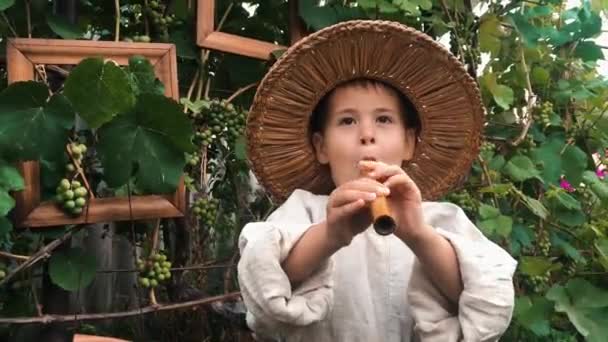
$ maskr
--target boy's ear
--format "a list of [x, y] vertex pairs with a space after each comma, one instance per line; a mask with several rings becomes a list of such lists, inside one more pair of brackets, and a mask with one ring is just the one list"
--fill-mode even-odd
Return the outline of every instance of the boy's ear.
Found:
[[416, 133], [414, 129], [406, 129], [405, 140], [405, 150], [404, 161], [409, 161], [413, 158], [416, 145]]
[[322, 164], [326, 164], [330, 161], [326, 153], [324, 143], [323, 135], [319, 132], [315, 132], [312, 137], [312, 140], [315, 151], [315, 154], [318, 161]]

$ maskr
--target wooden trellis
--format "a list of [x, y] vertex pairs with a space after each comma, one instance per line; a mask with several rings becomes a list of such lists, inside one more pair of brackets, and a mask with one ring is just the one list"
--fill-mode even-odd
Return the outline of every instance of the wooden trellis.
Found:
[[[17, 39], [7, 40], [7, 66], [9, 83], [34, 79], [35, 66], [49, 64], [74, 65], [86, 58], [99, 56], [114, 60], [120, 65], [128, 65], [129, 58], [134, 55], [141, 55], [148, 59], [154, 67], [156, 75], [165, 86], [165, 95], [179, 101], [177, 74], [176, 47], [172, 44], [111, 42], [101, 41], [37, 39]], [[18, 167], [25, 181], [25, 189], [14, 194], [16, 203], [15, 212], [15, 225], [19, 227], [37, 227], [141, 219], [175, 217], [183, 216], [186, 210], [185, 188], [182, 179], [175, 193], [169, 194], [123, 197], [91, 198], [82, 215], [75, 217], [67, 215], [51, 201], [41, 202], [40, 185], [40, 166], [38, 160], [19, 163]]]

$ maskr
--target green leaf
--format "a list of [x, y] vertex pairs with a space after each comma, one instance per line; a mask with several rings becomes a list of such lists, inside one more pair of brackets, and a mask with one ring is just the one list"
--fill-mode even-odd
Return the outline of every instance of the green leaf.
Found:
[[545, 298], [535, 296], [531, 298], [526, 296], [516, 298], [514, 314], [518, 323], [530, 330], [538, 336], [546, 336], [550, 334], [551, 328], [549, 320], [553, 311], [553, 303]]
[[29, 81], [25, 82], [17, 82], [12, 84], [0, 93], [0, 153], [4, 153], [8, 159], [33, 160], [43, 158], [56, 159], [63, 154], [64, 145], [68, 136], [68, 129], [72, 127], [74, 120], [74, 112], [66, 98], [59, 94], [54, 95], [46, 102], [49, 95], [47, 86], [39, 82]]
[[66, 81], [64, 93], [70, 100], [81, 117], [86, 121], [90, 128], [97, 128], [119, 114], [129, 111], [134, 106], [135, 98], [127, 73], [112, 62], [105, 63], [101, 58], [88, 58], [79, 63], [71, 72]]
[[543, 219], [546, 219], [549, 214], [548, 210], [545, 207], [541, 202], [518, 191], [520, 195], [520, 197], [523, 201], [526, 206], [533, 213], [539, 217]]
[[545, 142], [544, 142], [536, 149], [532, 150], [532, 157], [537, 165], [539, 162], [542, 166], [542, 178], [546, 184], [557, 184], [562, 172], [562, 161], [560, 153], [565, 143], [565, 137], [562, 133], [550, 135]]
[[586, 341], [603, 341], [608, 334], [608, 312], [607, 295], [606, 290], [601, 290], [586, 281], [586, 280], [576, 278], [569, 280], [565, 287], [556, 285], [551, 288], [547, 293], [546, 298], [555, 302], [555, 311], [566, 313], [569, 319], [576, 328], [578, 332], [586, 338]]
[[536, 85], [544, 85], [548, 82], [550, 78], [550, 74], [547, 70], [547, 69], [537, 66], [536, 66], [532, 69], [531, 78], [531, 82]]
[[607, 272], [608, 270], [608, 240], [607, 238], [603, 238], [595, 241], [594, 246], [597, 251], [599, 255], [599, 260], [602, 265]]
[[501, 196], [509, 193], [513, 187], [513, 184], [509, 183], [505, 184], [493, 184], [489, 186], [484, 187], [479, 190], [480, 193], [493, 193]]
[[578, 210], [558, 210], [553, 212], [553, 214], [557, 219], [561, 223], [566, 225], [570, 227], [575, 227], [583, 225], [587, 221], [587, 217], [582, 211]]
[[92, 282], [95, 277], [97, 266], [95, 258], [90, 255], [85, 253], [81, 248], [72, 248], [68, 250], [53, 253], [49, 263], [49, 274], [51, 279], [55, 284], [68, 291], [74, 291], [87, 286]]
[[579, 42], [575, 49], [574, 54], [576, 57], [580, 58], [584, 61], [596, 61], [599, 59], [604, 59], [603, 51], [595, 42], [591, 41], [582, 41], [584, 42]]
[[478, 210], [481, 218], [486, 219], [490, 218], [494, 218], [500, 215], [500, 213], [499, 209], [489, 205], [483, 203], [479, 206]]
[[511, 178], [515, 181], [519, 182], [524, 181], [531, 178], [540, 178], [540, 172], [536, 168], [534, 164], [527, 156], [517, 155], [510, 159], [508, 163], [504, 166], [504, 172]]
[[564, 190], [560, 189], [558, 189], [555, 193], [555, 197], [558, 201], [564, 208], [569, 209], [581, 210], [581, 203], [575, 198], [569, 194]]
[[15, 205], [15, 201], [14, 200], [7, 191], [0, 189], [0, 216], [6, 216]]
[[593, 192], [603, 201], [608, 201], [608, 185], [600, 180], [597, 176], [595, 172], [589, 171], [587, 170], [582, 173], [582, 178], [584, 182], [588, 184]]
[[586, 168], [588, 160], [586, 153], [577, 146], [573, 145], [568, 145], [564, 151], [562, 155], [562, 166], [566, 179], [574, 185], [574, 186], [578, 186], [582, 179], [582, 174]]
[[11, 7], [15, 4], [15, 0], [0, 0], [0, 11], [3, 11]]
[[133, 168], [137, 167], [135, 176], [143, 190], [150, 193], [165, 193], [174, 191], [182, 174], [185, 163], [184, 152], [193, 152], [194, 148], [190, 140], [193, 130], [190, 122], [181, 110], [180, 106], [174, 101], [166, 97], [152, 94], [144, 94], [139, 96], [134, 112], [120, 116], [100, 128], [98, 149], [105, 172], [106, 180], [111, 187], [117, 187], [126, 183], [132, 175]]
[[481, 51], [488, 52], [495, 56], [500, 52], [501, 44], [501, 39], [503, 36], [500, 19], [494, 15], [483, 16], [480, 26], [479, 31], [479, 42]]
[[504, 156], [502, 155], [497, 155], [488, 163], [488, 167], [492, 170], [496, 171], [500, 171], [504, 166], [506, 162]]
[[527, 18], [522, 15], [518, 13], [514, 13], [509, 16], [521, 37], [522, 37], [525, 44], [530, 47], [535, 47], [538, 40], [539, 40], [540, 36], [539, 30], [534, 26], [528, 22]]
[[546, 274], [551, 271], [556, 270], [561, 268], [561, 264], [557, 263], [546, 257], [530, 256], [522, 256], [520, 268], [521, 272], [529, 276], [541, 276]]
[[48, 14], [46, 20], [47, 18], [47, 23], [54, 33], [64, 39], [77, 39], [83, 37], [83, 32], [78, 26], [71, 23], [65, 18], [61, 16], [53, 14]]
[[581, 255], [579, 251], [567, 241], [552, 233], [551, 238], [551, 242], [554, 247], [561, 249], [564, 253], [577, 262], [584, 262], [585, 258]]
[[235, 154], [237, 159], [243, 161], [247, 159], [246, 152], [246, 140], [244, 136], [239, 136], [236, 141], [235, 144]]
[[131, 74], [132, 80], [135, 87], [135, 94], [151, 93], [154, 94], [163, 95], [165, 90], [163, 84], [156, 77], [153, 66], [151, 64], [144, 56], [134, 56], [129, 59], [129, 65], [128, 69]]
[[7, 164], [0, 162], [0, 189], [3, 189], [7, 191], [14, 191], [23, 190], [25, 186], [24, 181], [21, 175], [17, 169]]
[[509, 87], [504, 85], [499, 85], [497, 82], [495, 73], [488, 73], [483, 75], [481, 79], [483, 85], [489, 90], [492, 95], [494, 100], [498, 105], [504, 109], [509, 109], [514, 100], [514, 94], [513, 90]]

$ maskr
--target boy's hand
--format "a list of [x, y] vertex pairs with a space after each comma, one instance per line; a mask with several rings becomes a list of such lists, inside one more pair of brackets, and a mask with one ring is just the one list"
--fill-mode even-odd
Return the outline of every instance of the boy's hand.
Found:
[[381, 182], [390, 189], [390, 194], [387, 199], [397, 223], [395, 235], [409, 245], [428, 235], [433, 232], [432, 228], [424, 223], [422, 211], [422, 200], [420, 190], [414, 182], [399, 165], [391, 165], [375, 161], [361, 161], [358, 166], [366, 172], [367, 176]]
[[378, 196], [385, 196], [389, 194], [389, 188], [374, 180], [369, 178], [361, 178], [343, 184], [335, 189], [329, 196], [327, 207], [327, 229], [328, 237], [333, 243], [339, 247], [347, 246], [355, 236], [362, 232], [370, 226], [372, 222], [371, 216], [367, 206], [371, 202]]

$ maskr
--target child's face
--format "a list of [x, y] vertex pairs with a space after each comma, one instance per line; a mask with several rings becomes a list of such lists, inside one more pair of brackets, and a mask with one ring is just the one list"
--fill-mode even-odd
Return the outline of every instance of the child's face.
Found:
[[317, 160], [323, 164], [329, 164], [335, 187], [360, 177], [358, 166], [359, 160], [370, 159], [390, 164], [402, 165], [403, 161], [411, 159], [415, 146], [415, 132], [411, 129], [406, 129], [398, 96], [390, 88], [370, 86], [344, 86], [335, 90], [329, 101], [324, 133], [314, 133], [313, 139]]

